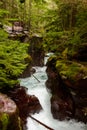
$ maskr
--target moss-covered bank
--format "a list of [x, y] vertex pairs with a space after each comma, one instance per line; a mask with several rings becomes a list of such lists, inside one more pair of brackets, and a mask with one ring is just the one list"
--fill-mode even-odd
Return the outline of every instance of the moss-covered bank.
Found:
[[54, 118], [61, 119], [59, 120], [74, 118], [80, 121], [87, 122], [87, 64], [86, 60], [85, 62], [80, 61], [78, 62], [75, 60], [70, 61], [70, 60], [62, 58], [59, 58], [59, 56], [54, 56], [56, 55], [49, 57], [47, 64], [47, 68], [46, 73], [47, 71], [48, 80], [46, 81], [46, 85], [48, 89], [50, 89], [52, 94], [51, 103], [51, 110], [53, 114]]

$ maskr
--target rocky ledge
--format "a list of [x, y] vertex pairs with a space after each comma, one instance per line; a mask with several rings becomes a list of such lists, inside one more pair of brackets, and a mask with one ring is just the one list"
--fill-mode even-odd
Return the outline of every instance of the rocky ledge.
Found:
[[82, 121], [86, 123], [87, 121], [87, 65], [85, 61], [85, 63], [72, 61], [59, 59], [57, 56], [52, 56], [54, 57], [50, 57], [47, 63], [47, 68], [46, 72], [47, 72], [48, 79], [46, 82], [47, 89], [49, 89], [50, 90], [52, 94], [51, 101], [51, 110], [54, 118], [62, 120], [69, 119], [74, 118], [72, 119], [77, 119], [78, 121]]

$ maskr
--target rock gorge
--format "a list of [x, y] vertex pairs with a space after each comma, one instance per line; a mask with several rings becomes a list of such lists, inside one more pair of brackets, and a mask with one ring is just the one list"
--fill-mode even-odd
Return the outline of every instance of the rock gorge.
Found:
[[79, 51], [81, 52], [79, 53], [78, 51], [76, 56], [73, 56], [72, 61], [71, 61], [68, 59], [59, 58], [58, 56], [51, 56], [48, 60], [47, 64], [47, 68], [46, 72], [47, 72], [48, 79], [46, 82], [46, 86], [48, 90], [52, 93], [52, 96], [50, 100], [51, 104], [51, 111], [53, 115], [54, 118], [61, 120], [71, 119], [75, 119], [79, 121], [83, 121], [83, 122], [87, 123], [87, 60], [85, 57], [85, 61], [82, 57], [83, 55], [86, 56], [87, 54], [87, 44], [86, 47], [82, 47]]

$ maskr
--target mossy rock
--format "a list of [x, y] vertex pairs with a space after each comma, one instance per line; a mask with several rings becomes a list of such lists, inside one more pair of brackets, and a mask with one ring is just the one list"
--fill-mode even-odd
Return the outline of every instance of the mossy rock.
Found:
[[0, 93], [0, 130], [22, 130], [22, 128], [21, 121], [19, 116], [17, 107], [15, 103], [13, 102], [15, 101], [13, 101], [8, 97], [5, 95]]
[[57, 60], [56, 63], [56, 68], [59, 73], [62, 77], [63, 78], [64, 77], [70, 80], [70, 81], [75, 82], [79, 80], [84, 79], [87, 75], [87, 67], [80, 63], [74, 62], [75, 61], [61, 60]]
[[0, 114], [0, 130], [7, 130], [7, 129], [9, 122], [9, 115], [5, 113], [1, 113], [3, 114]]
[[60, 58], [55, 55], [52, 56], [48, 59], [47, 66], [50, 66], [51, 64], [51, 68], [53, 64], [53, 66], [60, 75], [61, 77], [69, 80], [72, 82], [75, 82], [79, 80], [84, 79], [87, 77], [87, 63], [85, 62], [86, 63], [82, 62], [70, 61], [66, 59], [64, 60]]

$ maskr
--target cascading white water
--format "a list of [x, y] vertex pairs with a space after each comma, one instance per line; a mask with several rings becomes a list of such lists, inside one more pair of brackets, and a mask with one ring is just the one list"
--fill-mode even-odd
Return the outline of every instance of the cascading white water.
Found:
[[[43, 108], [43, 109], [40, 113], [32, 115], [32, 116], [55, 130], [87, 130], [87, 126], [83, 123], [79, 122], [74, 121], [76, 120], [64, 121], [59, 121], [55, 119], [53, 119], [50, 108], [50, 99], [51, 95], [47, 90], [45, 85], [46, 79], [47, 81], [47, 76], [45, 72], [46, 68], [45, 66], [43, 67], [35, 67], [36, 71], [37, 72], [33, 75], [38, 78], [40, 82], [39, 82], [32, 76], [28, 78], [22, 79], [20, 79], [21, 83], [19, 83], [23, 86], [27, 87], [28, 89], [28, 93], [32, 95], [35, 95], [39, 100]], [[30, 118], [28, 118], [27, 121], [27, 126], [28, 130], [49, 130], [43, 126]]]

